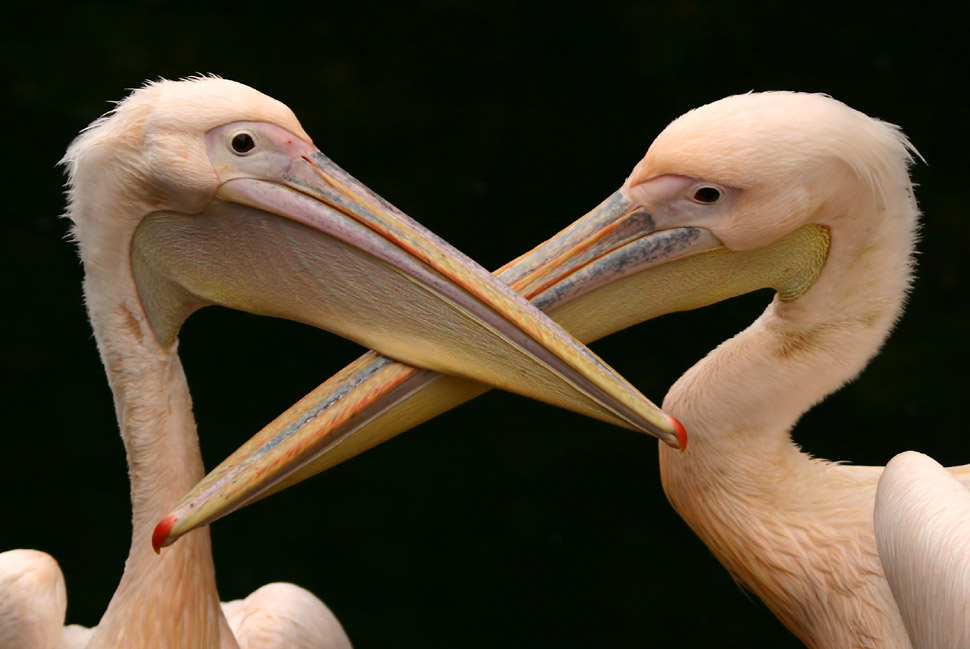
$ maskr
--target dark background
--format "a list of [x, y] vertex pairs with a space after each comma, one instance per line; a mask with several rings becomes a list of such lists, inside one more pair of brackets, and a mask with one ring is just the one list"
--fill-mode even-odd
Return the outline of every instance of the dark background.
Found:
[[[62, 219], [61, 172], [54, 166], [73, 135], [144, 79], [211, 72], [246, 83], [290, 104], [320, 148], [358, 178], [489, 268], [496, 267], [552, 234], [616, 189], [665, 123], [690, 108], [739, 91], [781, 89], [826, 92], [867, 113], [901, 125], [928, 161], [913, 170], [925, 219], [918, 276], [907, 313], [883, 352], [858, 380], [803, 418], [795, 439], [818, 457], [882, 465], [896, 453], [914, 447], [950, 464], [970, 461], [963, 414], [967, 388], [967, 176], [967, 16], [921, 4], [844, 5], [832, 14], [790, 3], [536, 4], [429, 0], [404, 6], [236, 2], [222, 10], [151, 2], [140, 5], [34, 3], [31, 11], [5, 12], [1, 48], [5, 145], [0, 273], [5, 299], [0, 324], [3, 414], [0, 474], [0, 549], [41, 548], [59, 559], [68, 581], [68, 622], [95, 625], [120, 577], [129, 542], [128, 482], [110, 397], [82, 306], [79, 267]], [[459, 647], [800, 646], [759, 602], [741, 590], [672, 511], [659, 488], [655, 440], [494, 391], [303, 485], [216, 523], [213, 534], [222, 598], [237, 599], [269, 581], [292, 580], [314, 591], [334, 609], [357, 647]], [[359, 349], [319, 330], [212, 308], [190, 318], [181, 337], [181, 351], [192, 388], [207, 467], [216, 463], [288, 405], [359, 354]], [[671, 382], [714, 345], [751, 322], [771, 297], [762, 294], [645, 324], [594, 345], [595, 350], [659, 403]]]

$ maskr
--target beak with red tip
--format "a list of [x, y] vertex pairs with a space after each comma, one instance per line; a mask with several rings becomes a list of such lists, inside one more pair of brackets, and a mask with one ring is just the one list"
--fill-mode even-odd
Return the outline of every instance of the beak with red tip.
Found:
[[[263, 122], [234, 122], [208, 131], [204, 140], [216, 183], [212, 197], [204, 205], [153, 212], [142, 217], [131, 239], [131, 267], [139, 297], [159, 345], [170, 349], [184, 320], [197, 309], [212, 304], [299, 321], [340, 334], [402, 362], [528, 396], [677, 444], [677, 433], [670, 418], [542, 312], [481, 267], [398, 210], [343, 171], [308, 142], [281, 127]], [[159, 544], [180, 528], [177, 516], [167, 535], [162, 525], [153, 541]]]
[[[543, 244], [500, 269], [496, 275], [541, 308], [580, 340], [589, 342], [642, 321], [672, 312], [696, 308], [764, 287], [774, 287], [781, 292], [814, 282], [828, 247], [827, 230], [808, 225], [762, 250], [729, 251], [707, 230], [690, 226], [657, 229], [651, 215], [618, 191], [597, 208]], [[157, 532], [163, 546], [182, 535], [247, 504], [292, 485], [489, 390], [485, 384], [412, 367], [370, 351], [294, 405], [220, 465], [181, 500]], [[687, 432], [677, 419], [664, 415], [676, 447], [687, 447]]]
[[340, 334], [397, 360], [481, 382], [637, 430], [675, 440], [668, 418], [580, 343], [499, 280], [345, 173], [311, 144], [278, 126], [261, 122], [236, 122], [217, 127], [205, 135], [208, 155], [219, 184], [214, 197], [200, 213], [158, 212], [143, 217], [132, 239], [132, 265], [139, 294], [159, 342], [170, 345], [187, 315], [211, 303], [303, 322]]

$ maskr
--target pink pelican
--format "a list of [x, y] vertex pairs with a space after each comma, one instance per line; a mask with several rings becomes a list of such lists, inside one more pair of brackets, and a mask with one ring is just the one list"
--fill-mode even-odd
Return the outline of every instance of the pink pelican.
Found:
[[319, 152], [287, 106], [241, 84], [216, 78], [198, 78], [184, 81], [151, 83], [136, 91], [81, 133], [63, 159], [68, 171], [68, 213], [85, 271], [84, 297], [110, 385], [129, 466], [133, 520], [131, 547], [121, 582], [99, 624], [91, 631], [70, 627], [62, 635], [65, 590], [58, 566], [43, 553], [9, 552], [0, 568], [0, 617], [3, 645], [48, 649], [54, 640], [64, 646], [191, 649], [196, 648], [350, 646], [340, 626], [319, 600], [292, 585], [271, 584], [242, 601], [220, 609], [208, 532], [200, 533], [159, 557], [151, 550], [162, 540], [153, 534], [157, 520], [204, 474], [186, 379], [177, 354], [177, 334], [186, 317], [209, 303], [296, 320], [335, 332], [407, 362], [471, 378], [558, 404], [681, 444], [682, 429], [538, 310], [475, 264], [361, 185]]
[[[675, 120], [659, 135], [620, 190], [588, 215], [497, 274], [586, 343], [657, 315], [700, 307], [767, 286], [776, 290], [775, 299], [752, 325], [716, 348], [670, 387], [663, 409], [683, 422], [692, 440], [683, 454], [659, 448], [663, 488], [673, 506], [733, 576], [757, 595], [797, 637], [812, 648], [907, 647], [911, 644], [878, 555], [873, 526], [874, 498], [883, 466], [850, 466], [812, 457], [793, 443], [790, 432], [804, 412], [855, 377], [878, 352], [900, 314], [910, 283], [919, 213], [908, 172], [915, 150], [897, 127], [869, 117], [825, 95], [773, 92], [732, 96], [694, 110]], [[311, 394], [308, 403], [351, 383], [360, 394], [379, 395], [375, 404], [337, 406], [295, 435], [289, 422], [305, 411], [295, 407], [251, 440], [179, 503], [172, 537], [314, 474], [487, 390], [484, 386], [387, 362], [381, 374], [361, 383], [359, 370], [377, 357], [369, 354]], [[970, 465], [948, 469], [964, 485], [970, 478]]]

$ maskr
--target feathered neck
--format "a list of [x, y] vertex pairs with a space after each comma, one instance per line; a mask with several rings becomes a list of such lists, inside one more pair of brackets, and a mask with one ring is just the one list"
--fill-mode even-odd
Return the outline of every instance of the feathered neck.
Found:
[[891, 646], [870, 642], [876, 633], [906, 639], [898, 613], [876, 557], [872, 529], [872, 506], [879, 468], [844, 467], [813, 459], [794, 444], [788, 434], [803, 412], [856, 376], [880, 348], [901, 311], [910, 281], [918, 212], [904, 165], [900, 165], [890, 192], [881, 196], [861, 186], [844, 188], [816, 210], [812, 221], [830, 228], [831, 248], [818, 282], [803, 296], [791, 302], [774, 301], [750, 327], [721, 345], [679, 379], [665, 398], [663, 408], [686, 425], [691, 442], [684, 454], [660, 447], [660, 466], [664, 490], [674, 507], [734, 576], [751, 588], [795, 634], [812, 647]]
[[[85, 257], [85, 292], [92, 325], [114, 398], [116, 413], [126, 450], [130, 478], [133, 519], [132, 543], [121, 582], [87, 647], [186, 648], [236, 647], [220, 608], [208, 530], [199, 530], [157, 556], [151, 550], [151, 537], [155, 524], [204, 473], [187, 382], [174, 345], [170, 350], [159, 347], [140, 304], [133, 281], [123, 281], [131, 266], [123, 261], [108, 267], [89, 263]], [[108, 284], [116, 292], [107, 294], [102, 289]]]
[[[692, 442], [715, 442], [718, 438], [742, 429], [749, 440], [772, 445], [771, 441], [789, 443], [788, 432], [805, 411], [856, 376], [877, 353], [901, 313], [912, 276], [912, 256], [917, 234], [918, 211], [905, 165], [901, 160], [892, 177], [884, 182], [893, 189], [881, 195], [849, 175], [844, 178], [843, 185], [815, 209], [809, 221], [830, 228], [831, 249], [818, 281], [805, 295], [787, 303], [777, 298], [749, 328], [721, 344], [672, 386], [663, 407], [686, 424]], [[751, 450], [740, 443], [729, 446], [744, 454]]]

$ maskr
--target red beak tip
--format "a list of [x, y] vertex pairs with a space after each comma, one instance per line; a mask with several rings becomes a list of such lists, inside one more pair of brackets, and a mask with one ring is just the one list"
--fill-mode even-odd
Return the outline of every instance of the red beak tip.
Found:
[[160, 554], [160, 549], [165, 545], [175, 521], [175, 515], [169, 515], [159, 522], [154, 531], [152, 537], [152, 547], [156, 554]]
[[686, 430], [682, 423], [677, 419], [673, 417], [670, 417], [677, 438], [679, 443], [679, 447], [681, 452], [685, 451], [688, 443], [688, 439]]

